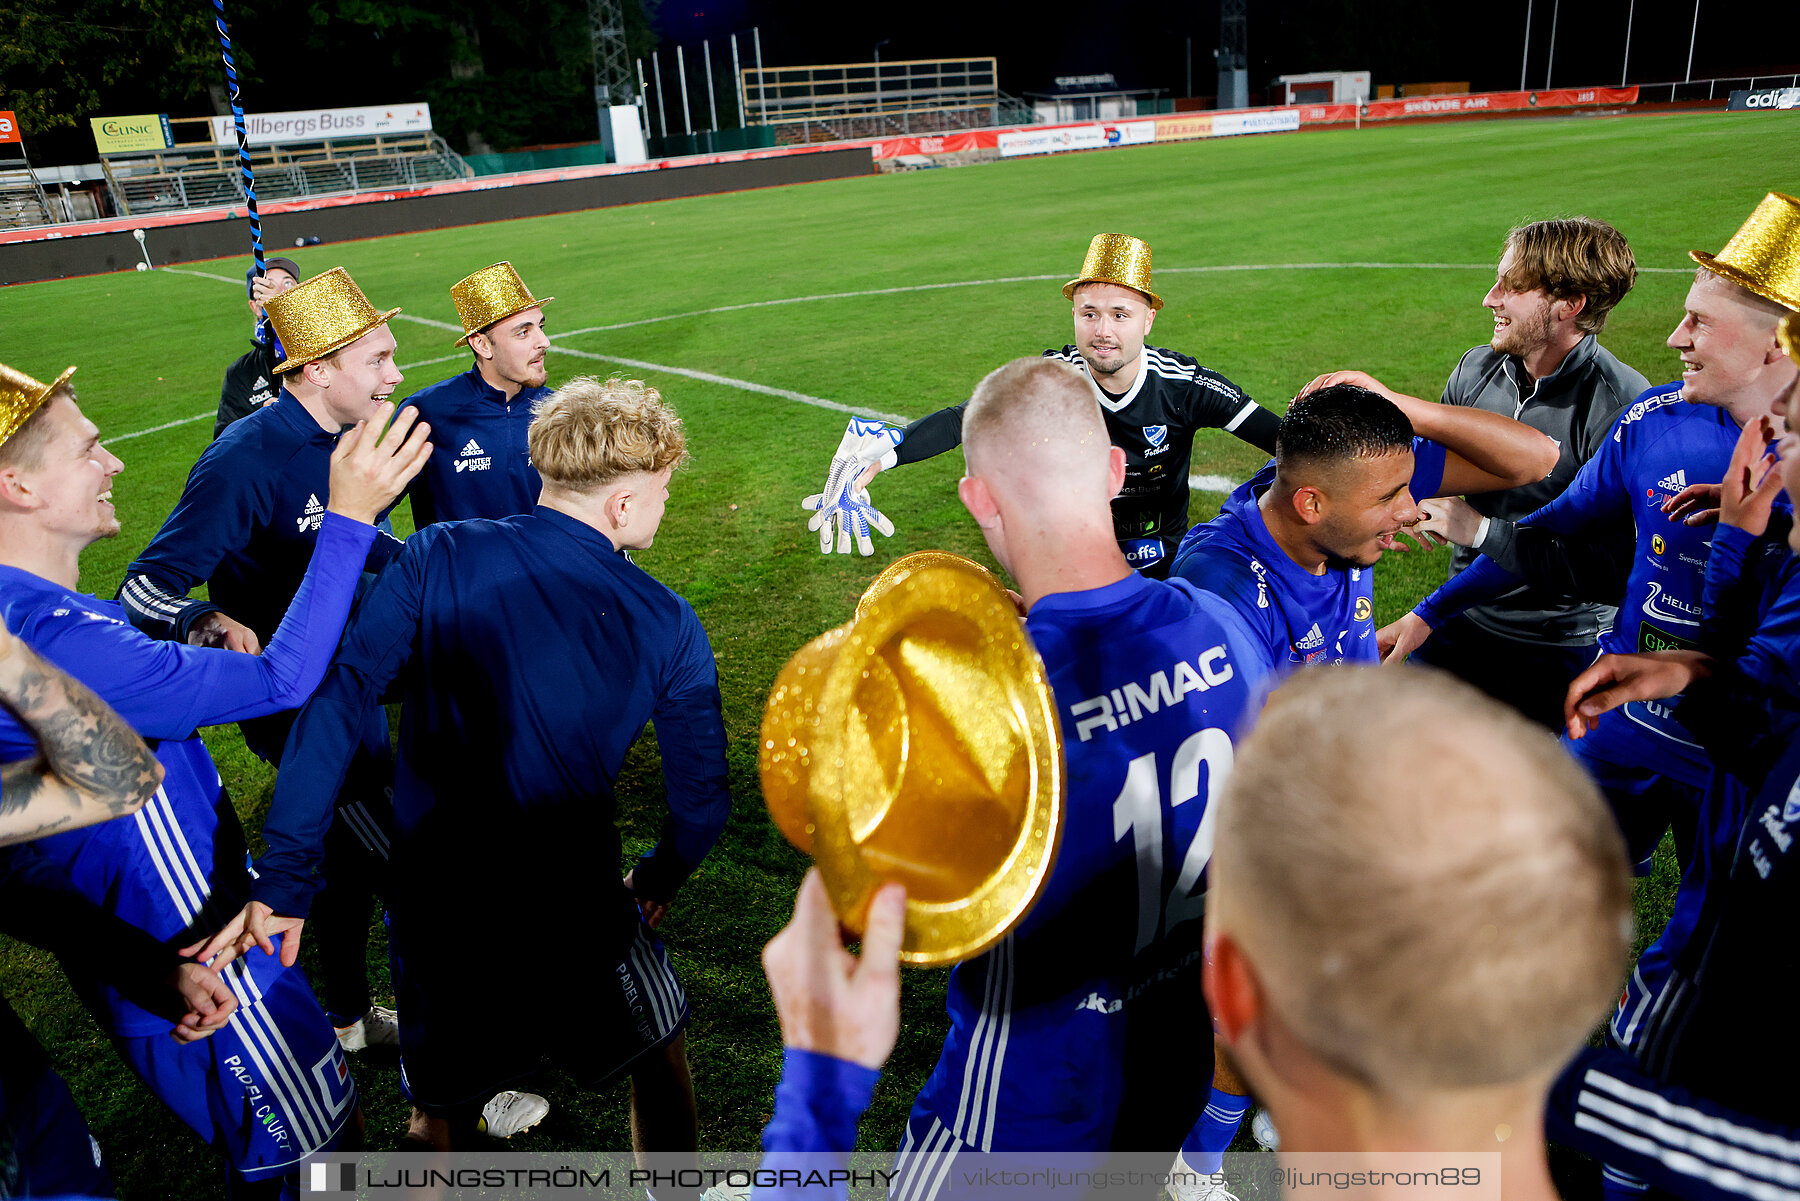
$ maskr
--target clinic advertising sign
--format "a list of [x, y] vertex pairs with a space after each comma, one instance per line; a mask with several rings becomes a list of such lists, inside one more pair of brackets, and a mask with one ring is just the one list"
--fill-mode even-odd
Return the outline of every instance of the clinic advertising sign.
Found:
[[[402, 105], [245, 114], [247, 142], [252, 146], [431, 131], [432, 126], [429, 106], [423, 102]], [[212, 140], [215, 145], [236, 145], [235, 119], [228, 115], [212, 117]]]
[[147, 114], [133, 116], [89, 118], [98, 151], [101, 155], [162, 150], [172, 147], [174, 143], [168, 116], [164, 114]]

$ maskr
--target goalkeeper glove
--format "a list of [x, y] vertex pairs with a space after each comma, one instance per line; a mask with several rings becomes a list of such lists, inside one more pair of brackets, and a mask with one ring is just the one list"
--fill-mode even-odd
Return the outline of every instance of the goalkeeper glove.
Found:
[[848, 554], [853, 535], [860, 555], [873, 556], [872, 529], [891, 537], [894, 531], [892, 523], [871, 505], [867, 490], [858, 486], [858, 480], [869, 467], [879, 462], [902, 440], [902, 431], [876, 420], [852, 417], [833, 458], [823, 491], [801, 500], [802, 507], [814, 513], [807, 528], [819, 532], [821, 554]]

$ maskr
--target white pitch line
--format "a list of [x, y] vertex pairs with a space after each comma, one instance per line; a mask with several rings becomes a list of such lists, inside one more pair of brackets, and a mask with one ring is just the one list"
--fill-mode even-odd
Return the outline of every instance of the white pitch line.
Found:
[[[716, 374], [633, 359], [594, 353], [552, 344], [551, 349], [559, 353], [586, 359], [612, 363], [640, 370], [669, 374], [794, 401], [812, 406], [849, 414], [875, 416], [887, 421], [910, 422], [908, 417], [850, 406], [824, 398]], [[462, 326], [401, 313], [397, 318], [432, 327], [460, 331]]]
[[157, 269], [173, 273], [211, 279], [229, 284], [240, 285], [242, 281], [208, 272], [172, 267], [165, 267]]
[[1238, 488], [1238, 482], [1223, 476], [1207, 474], [1190, 477], [1189, 484], [1190, 490], [1228, 494]]
[[612, 363], [640, 370], [670, 374], [756, 393], [764, 394], [846, 414], [878, 417], [885, 421], [907, 424], [911, 421], [908, 417], [861, 407], [855, 407], [815, 396], [705, 372], [615, 356], [605, 355], [553, 345], [552, 350], [580, 358]]
[[191, 423], [216, 417], [216, 411], [208, 411], [143, 429], [118, 435], [102, 440], [102, 445], [109, 445], [163, 431]]

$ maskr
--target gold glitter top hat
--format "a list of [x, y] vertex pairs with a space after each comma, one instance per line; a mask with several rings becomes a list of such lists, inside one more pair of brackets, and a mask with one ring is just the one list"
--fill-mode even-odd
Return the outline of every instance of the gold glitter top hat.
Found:
[[1782, 348], [1796, 366], [1800, 366], [1800, 312], [1784, 317], [1777, 330], [1778, 340]]
[[509, 261], [503, 261], [474, 273], [451, 287], [451, 295], [466, 332], [453, 345], [462, 345], [473, 334], [519, 313], [552, 302], [555, 297], [535, 298]]
[[325, 357], [359, 339], [402, 311], [398, 308], [378, 313], [343, 267], [335, 267], [269, 299], [264, 307], [289, 358], [275, 368], [279, 374]]
[[772, 818], [792, 843], [815, 858], [840, 921], [860, 933], [873, 892], [888, 880], [904, 882], [908, 896], [901, 960], [912, 965], [940, 965], [970, 958], [997, 942], [1023, 918], [1040, 893], [1055, 861], [1065, 813], [1066, 772], [1057, 713], [1043, 665], [1004, 589], [978, 564], [939, 552], [940, 560], [911, 567], [863, 605], [854, 621], [830, 631], [800, 650], [780, 672], [765, 708], [759, 757], [763, 790]]
[[1117, 284], [1140, 292], [1148, 299], [1152, 310], [1160, 310], [1164, 302], [1152, 291], [1151, 250], [1148, 244], [1137, 238], [1120, 234], [1099, 234], [1092, 239], [1079, 276], [1063, 286], [1063, 296], [1072, 300], [1075, 289], [1082, 284], [1098, 282]]
[[1692, 258], [1703, 267], [1789, 309], [1800, 311], [1800, 199], [1771, 191], [1717, 256], [1700, 251], [1689, 252]]
[[70, 366], [48, 385], [20, 371], [0, 362], [0, 446], [4, 445], [29, 419], [32, 415], [53, 392], [72, 376], [77, 367]]

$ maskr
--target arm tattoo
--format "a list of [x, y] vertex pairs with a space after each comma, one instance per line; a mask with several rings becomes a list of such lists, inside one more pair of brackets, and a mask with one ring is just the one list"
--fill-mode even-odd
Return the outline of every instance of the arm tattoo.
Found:
[[37, 656], [21, 643], [15, 643], [11, 654], [0, 660], [0, 703], [13, 712], [39, 742], [39, 757], [0, 769], [0, 816], [16, 815], [25, 805], [50, 803], [38, 824], [46, 832], [62, 824], [87, 824], [68, 809], [95, 806], [105, 811], [89, 815], [89, 822], [133, 812], [155, 794], [160, 780], [160, 767], [151, 751], [128, 725], [91, 690]]

